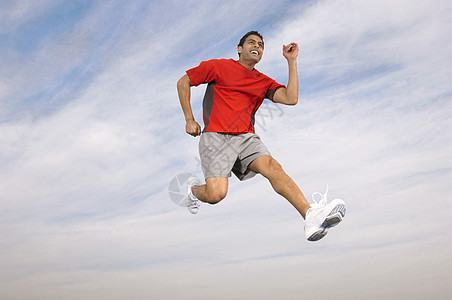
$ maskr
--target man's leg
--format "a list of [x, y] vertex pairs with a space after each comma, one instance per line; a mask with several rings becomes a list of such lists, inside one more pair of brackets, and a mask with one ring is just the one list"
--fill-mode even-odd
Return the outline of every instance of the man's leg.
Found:
[[193, 186], [192, 189], [193, 194], [201, 201], [207, 203], [211, 204], [215, 204], [219, 202], [226, 197], [227, 192], [228, 188], [228, 178], [224, 177], [210, 177], [206, 179], [206, 184], [199, 186]]
[[269, 155], [264, 155], [255, 159], [249, 166], [250, 169], [261, 174], [269, 180], [274, 190], [289, 201], [302, 216], [304, 218], [306, 217], [306, 213], [310, 207], [310, 206], [300, 189], [295, 183], [284, 171], [279, 163]]

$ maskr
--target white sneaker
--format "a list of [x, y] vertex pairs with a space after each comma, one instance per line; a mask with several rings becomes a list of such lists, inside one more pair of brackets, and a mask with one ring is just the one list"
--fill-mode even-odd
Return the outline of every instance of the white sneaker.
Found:
[[[327, 204], [327, 199], [328, 185], [327, 189], [324, 195], [318, 192], [312, 194], [312, 198], [314, 202], [311, 204], [311, 208], [307, 211], [306, 215], [305, 224], [305, 231], [306, 237], [308, 241], [317, 241], [324, 237], [327, 233], [329, 228], [333, 227], [339, 224], [342, 220], [345, 215], [346, 210], [346, 206], [344, 201], [340, 199], [335, 199]], [[317, 193], [322, 197], [318, 203], [314, 197]]]
[[187, 193], [186, 204], [189, 211], [193, 214], [197, 214], [199, 210], [200, 204], [200, 200], [196, 198], [196, 197], [192, 192], [192, 187], [195, 186], [200, 185], [201, 182], [199, 178], [192, 176], [194, 177], [190, 177], [187, 181], [188, 192]]

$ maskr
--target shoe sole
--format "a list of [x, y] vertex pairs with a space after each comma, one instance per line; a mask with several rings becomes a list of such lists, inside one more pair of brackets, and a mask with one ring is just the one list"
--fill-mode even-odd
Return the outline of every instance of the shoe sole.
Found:
[[192, 208], [188, 208], [189, 212], [193, 214], [197, 214], [199, 210], [199, 208], [194, 209]]
[[308, 241], [317, 241], [321, 239], [328, 233], [328, 229], [337, 225], [340, 223], [345, 215], [346, 209], [345, 205], [337, 205], [330, 213], [325, 219], [321, 226], [321, 228], [312, 234], [311, 235], [308, 239]]

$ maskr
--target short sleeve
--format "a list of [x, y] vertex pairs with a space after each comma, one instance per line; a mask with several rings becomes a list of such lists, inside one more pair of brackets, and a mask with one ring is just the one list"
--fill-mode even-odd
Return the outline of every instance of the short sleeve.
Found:
[[285, 87], [284, 85], [280, 84], [274, 80], [273, 79], [269, 79], [271, 80], [271, 83], [266, 93], [265, 98], [269, 99], [273, 101], [273, 98], [276, 91], [280, 88]]
[[197, 86], [204, 83], [209, 83], [216, 80], [216, 75], [215, 66], [214, 62], [212, 60], [208, 61], [205, 61], [201, 62], [199, 66], [193, 68], [186, 71], [187, 74], [191, 82], [194, 86]]

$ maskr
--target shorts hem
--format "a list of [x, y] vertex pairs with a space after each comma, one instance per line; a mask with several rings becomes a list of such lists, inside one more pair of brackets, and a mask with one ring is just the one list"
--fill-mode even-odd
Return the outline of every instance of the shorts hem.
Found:
[[204, 175], [204, 177], [205, 179], [210, 178], [228, 178], [232, 177], [232, 174], [226, 175], [212, 175], [208, 174], [210, 175]]

